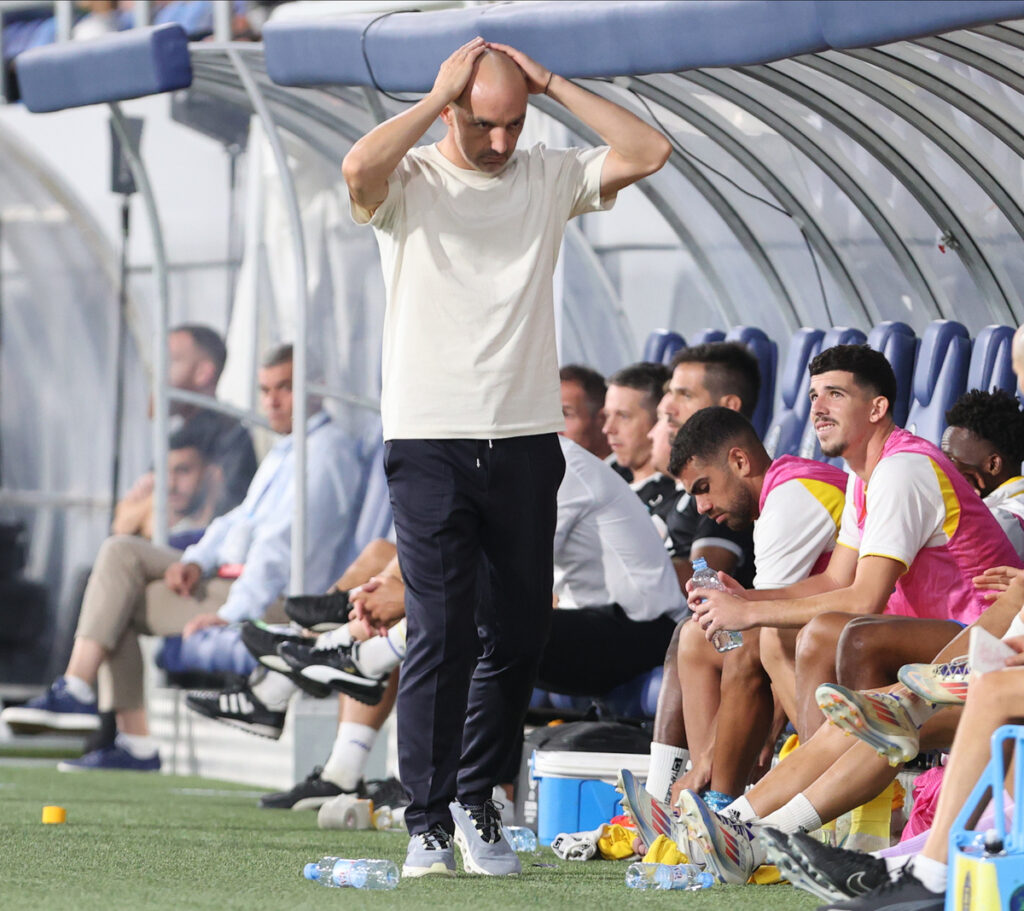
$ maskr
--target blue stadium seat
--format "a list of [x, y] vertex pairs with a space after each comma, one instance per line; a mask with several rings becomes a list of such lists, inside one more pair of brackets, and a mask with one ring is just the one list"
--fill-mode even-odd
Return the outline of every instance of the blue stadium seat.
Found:
[[[854, 327], [833, 327], [825, 332], [819, 351], [823, 351], [834, 346], [852, 344], [857, 345], [866, 343], [866, 336], [861, 330]], [[816, 433], [809, 418], [803, 431], [798, 454], [803, 457], [828, 462], [839, 467], [843, 467], [843, 460], [839, 458], [826, 459], [822, 455]]]
[[909, 409], [914, 368], [919, 344], [919, 340], [910, 326], [900, 321], [885, 321], [875, 326], [868, 335], [867, 344], [884, 354], [892, 366], [897, 379], [897, 399], [893, 406], [893, 417], [897, 425], [901, 427], [905, 426]]
[[967, 330], [961, 323], [948, 320], [937, 320], [929, 324], [923, 336], [914, 374], [911, 403], [906, 426], [908, 430], [938, 445], [945, 427], [945, 413], [955, 400], [965, 391], [970, 358], [971, 344]]
[[188, 87], [193, 80], [186, 33], [180, 25], [169, 23], [151, 28], [138, 29], [80, 42], [66, 42], [27, 50], [18, 57], [16, 63], [20, 93], [26, 107], [33, 112], [46, 112], [99, 103], [118, 101], [166, 92]]
[[747, 345], [757, 358], [760, 366], [761, 374], [761, 386], [759, 398], [755, 408], [752, 423], [759, 436], [763, 438], [766, 433], [771, 420], [775, 390], [775, 381], [778, 357], [778, 345], [760, 329], [755, 327], [737, 326], [729, 330], [724, 339], [730, 341], [737, 341]]
[[966, 388], [988, 391], [998, 388], [1013, 394], [1018, 394], [1017, 381], [1012, 368], [1012, 339], [1015, 331], [1012, 327], [1000, 325], [988, 325], [979, 332], [974, 340]]
[[781, 406], [774, 416], [774, 421], [764, 440], [765, 447], [771, 457], [797, 453], [800, 447], [801, 439], [807, 423], [810, 405], [807, 393], [809, 382], [807, 363], [820, 351], [825, 332], [819, 329], [803, 327], [792, 336], [785, 362], [779, 377], [781, 397]]
[[666, 329], [657, 329], [650, 333], [644, 346], [642, 357], [642, 361], [669, 364], [675, 352], [687, 344], [685, 339], [676, 332]]
[[726, 336], [725, 332], [719, 329], [707, 328], [697, 331], [691, 338], [690, 344], [693, 346], [709, 343], [723, 341]]

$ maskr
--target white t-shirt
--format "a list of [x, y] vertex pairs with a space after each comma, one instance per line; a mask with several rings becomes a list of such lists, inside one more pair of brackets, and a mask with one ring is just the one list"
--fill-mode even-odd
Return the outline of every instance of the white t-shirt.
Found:
[[602, 461], [565, 437], [559, 437], [566, 462], [566, 471], [557, 494], [557, 522], [554, 543], [554, 592], [559, 598], [559, 609], [618, 604], [631, 620], [648, 621], [666, 615], [677, 621], [687, 614], [686, 604], [670, 559], [644, 505], [625, 481]]
[[784, 587], [807, 578], [821, 555], [834, 550], [837, 534], [837, 520], [843, 508], [839, 489], [823, 482], [812, 486], [818, 496], [799, 478], [793, 478], [773, 488], [766, 497], [759, 517], [754, 524], [753, 535], [756, 573], [753, 582], [754, 589], [772, 589]]
[[946, 504], [937, 476], [935, 464], [927, 455], [913, 452], [897, 452], [880, 460], [872, 472], [865, 493], [866, 519], [862, 536], [858, 528], [854, 498], [855, 474], [850, 473], [846, 493], [846, 501], [838, 542], [859, 551], [859, 558], [871, 555], [892, 558], [909, 567], [922, 548], [944, 546], [951, 539], [944, 530], [948, 509], [956, 508], [956, 503]]
[[1024, 559], [1024, 477], [1017, 476], [1008, 480], [984, 498], [984, 502], [989, 508], [1007, 535], [1016, 552]]
[[385, 439], [491, 439], [557, 431], [563, 428], [555, 335], [552, 277], [567, 220], [582, 213], [611, 208], [615, 198], [600, 198], [601, 171], [609, 148], [552, 150], [541, 144], [515, 152], [502, 170], [494, 175], [455, 166], [433, 145], [411, 148], [388, 179], [388, 196], [372, 216], [352, 202], [355, 222], [373, 226], [378, 242], [388, 303], [384, 324], [381, 412]]

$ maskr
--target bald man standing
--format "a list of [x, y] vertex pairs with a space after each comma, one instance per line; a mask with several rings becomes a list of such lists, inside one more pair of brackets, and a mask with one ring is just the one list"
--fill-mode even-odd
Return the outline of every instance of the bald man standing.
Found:
[[[475, 38], [442, 63], [431, 91], [415, 105], [371, 131], [354, 145], [342, 164], [356, 222], [374, 227], [387, 289], [381, 406], [399, 559], [407, 586], [408, 648], [398, 700], [400, 774], [412, 800], [405, 816], [411, 837], [403, 875], [455, 874], [453, 835], [467, 871], [494, 876], [520, 872], [519, 860], [500, 833], [500, 813], [490, 798], [517, 740], [550, 623], [556, 493], [565, 468], [556, 432], [563, 428], [554, 323], [552, 277], [565, 223], [579, 214], [611, 208], [617, 191], [661, 168], [671, 151], [666, 139], [631, 113], [578, 87], [513, 48]], [[540, 145], [516, 151], [531, 94], [548, 94], [606, 141], [601, 148], [553, 150]], [[440, 143], [414, 147], [439, 115], [448, 129]]]

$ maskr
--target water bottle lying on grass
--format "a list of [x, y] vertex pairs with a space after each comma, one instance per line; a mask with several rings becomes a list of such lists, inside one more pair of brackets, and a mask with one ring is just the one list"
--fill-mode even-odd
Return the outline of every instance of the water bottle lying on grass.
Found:
[[399, 880], [398, 867], [391, 860], [371, 859], [349, 859], [332, 856], [326, 856], [316, 863], [306, 863], [303, 872], [305, 878], [327, 887], [347, 887], [372, 890], [388, 890], [396, 888]]

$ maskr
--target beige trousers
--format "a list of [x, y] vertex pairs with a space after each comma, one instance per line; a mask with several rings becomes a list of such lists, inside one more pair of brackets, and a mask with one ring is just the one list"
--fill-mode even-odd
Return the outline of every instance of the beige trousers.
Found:
[[[100, 711], [137, 709], [144, 706], [142, 657], [138, 635], [179, 635], [189, 620], [201, 614], [215, 613], [227, 600], [231, 581], [219, 578], [201, 579], [191, 597], [183, 597], [171, 591], [162, 579], [167, 568], [181, 558], [181, 552], [167, 547], [158, 547], [143, 539], [131, 536], [111, 536], [101, 546], [84, 595], [76, 636], [97, 642], [108, 654], [100, 668], [97, 682]], [[278, 601], [267, 612], [268, 621], [275, 615], [285, 617]]]

